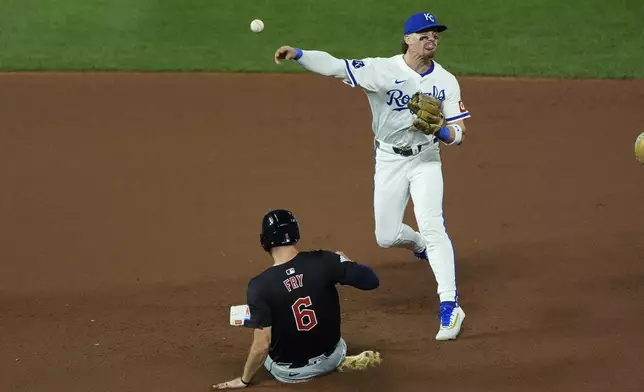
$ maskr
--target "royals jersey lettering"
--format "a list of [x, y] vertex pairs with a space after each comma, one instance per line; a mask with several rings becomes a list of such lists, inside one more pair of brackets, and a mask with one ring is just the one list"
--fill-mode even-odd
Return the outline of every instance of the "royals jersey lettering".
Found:
[[[470, 112], [466, 110], [461, 98], [460, 87], [456, 78], [439, 64], [434, 61], [428, 71], [422, 75], [411, 69], [405, 62], [402, 55], [397, 55], [389, 58], [367, 58], [355, 60], [345, 60], [347, 77], [343, 80], [349, 86], [362, 88], [367, 94], [373, 115], [372, 126], [375, 138], [382, 142], [398, 146], [406, 146], [425, 143], [434, 139], [417, 131], [410, 131], [413, 116], [406, 106], [414, 92], [421, 91], [427, 95], [432, 95], [441, 101], [441, 107], [447, 123], [471, 117]], [[437, 143], [433, 148], [438, 148]]]

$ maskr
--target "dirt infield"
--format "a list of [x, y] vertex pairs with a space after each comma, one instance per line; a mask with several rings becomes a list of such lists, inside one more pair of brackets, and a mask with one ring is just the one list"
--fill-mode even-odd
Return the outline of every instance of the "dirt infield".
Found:
[[407, 251], [377, 248], [372, 217], [373, 153], [369, 106], [362, 92], [326, 78], [308, 75], [110, 74], [2, 74], [0, 84], [0, 391], [98, 392], [131, 391], [207, 391], [210, 385], [239, 375], [250, 345], [251, 331], [228, 326], [228, 306], [243, 303], [247, 280], [270, 264], [257, 241], [261, 216], [270, 208], [291, 208], [302, 221], [302, 248], [341, 249], [354, 259], [373, 265], [382, 280], [380, 289], [367, 293], [342, 287], [344, 332], [351, 354], [367, 348], [379, 350], [385, 360], [378, 369], [357, 373], [334, 374], [306, 384], [282, 387], [261, 370], [262, 390], [353, 391], [639, 391], [644, 381], [644, 314], [644, 167], [635, 162], [632, 143], [644, 127], [644, 81], [569, 81], [463, 78], [460, 86], [471, 114], [468, 142], [459, 148], [443, 148], [447, 225], [457, 253], [457, 277], [467, 321], [458, 341], [436, 343], [438, 301], [431, 269]]

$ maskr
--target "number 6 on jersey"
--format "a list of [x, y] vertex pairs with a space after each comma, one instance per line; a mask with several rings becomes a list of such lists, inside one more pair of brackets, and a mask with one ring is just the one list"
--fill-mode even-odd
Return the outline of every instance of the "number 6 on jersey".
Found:
[[312, 304], [310, 296], [300, 298], [293, 303], [292, 308], [296, 324], [297, 330], [300, 331], [309, 331], [314, 328], [317, 324], [317, 320], [316, 315], [314, 310], [308, 309]]

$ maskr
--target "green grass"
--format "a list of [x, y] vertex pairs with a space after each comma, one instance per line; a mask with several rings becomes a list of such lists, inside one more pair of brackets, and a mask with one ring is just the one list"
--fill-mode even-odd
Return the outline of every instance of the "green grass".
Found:
[[[302, 72], [297, 64], [274, 65], [272, 56], [275, 49], [283, 44], [328, 51], [338, 57], [390, 56], [399, 50], [404, 19], [413, 12], [424, 11], [417, 1], [399, 0], [255, 0], [251, 1], [221, 0], [0, 0], [0, 70], [85, 70], [184, 71]], [[452, 1], [438, 0], [423, 4], [450, 28], [443, 36], [437, 59], [457, 74], [573, 77], [644, 78], [644, 0], [485, 0]], [[249, 24], [253, 18], [261, 18], [267, 25], [261, 34], [250, 33]]]

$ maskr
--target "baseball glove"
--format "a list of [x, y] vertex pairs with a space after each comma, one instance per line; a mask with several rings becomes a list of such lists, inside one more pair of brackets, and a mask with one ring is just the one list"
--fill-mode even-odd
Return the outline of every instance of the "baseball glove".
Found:
[[432, 96], [425, 95], [420, 92], [416, 92], [411, 98], [407, 105], [411, 112], [418, 117], [413, 121], [413, 126], [420, 131], [427, 135], [435, 135], [441, 127], [446, 123], [440, 107], [440, 101]]

